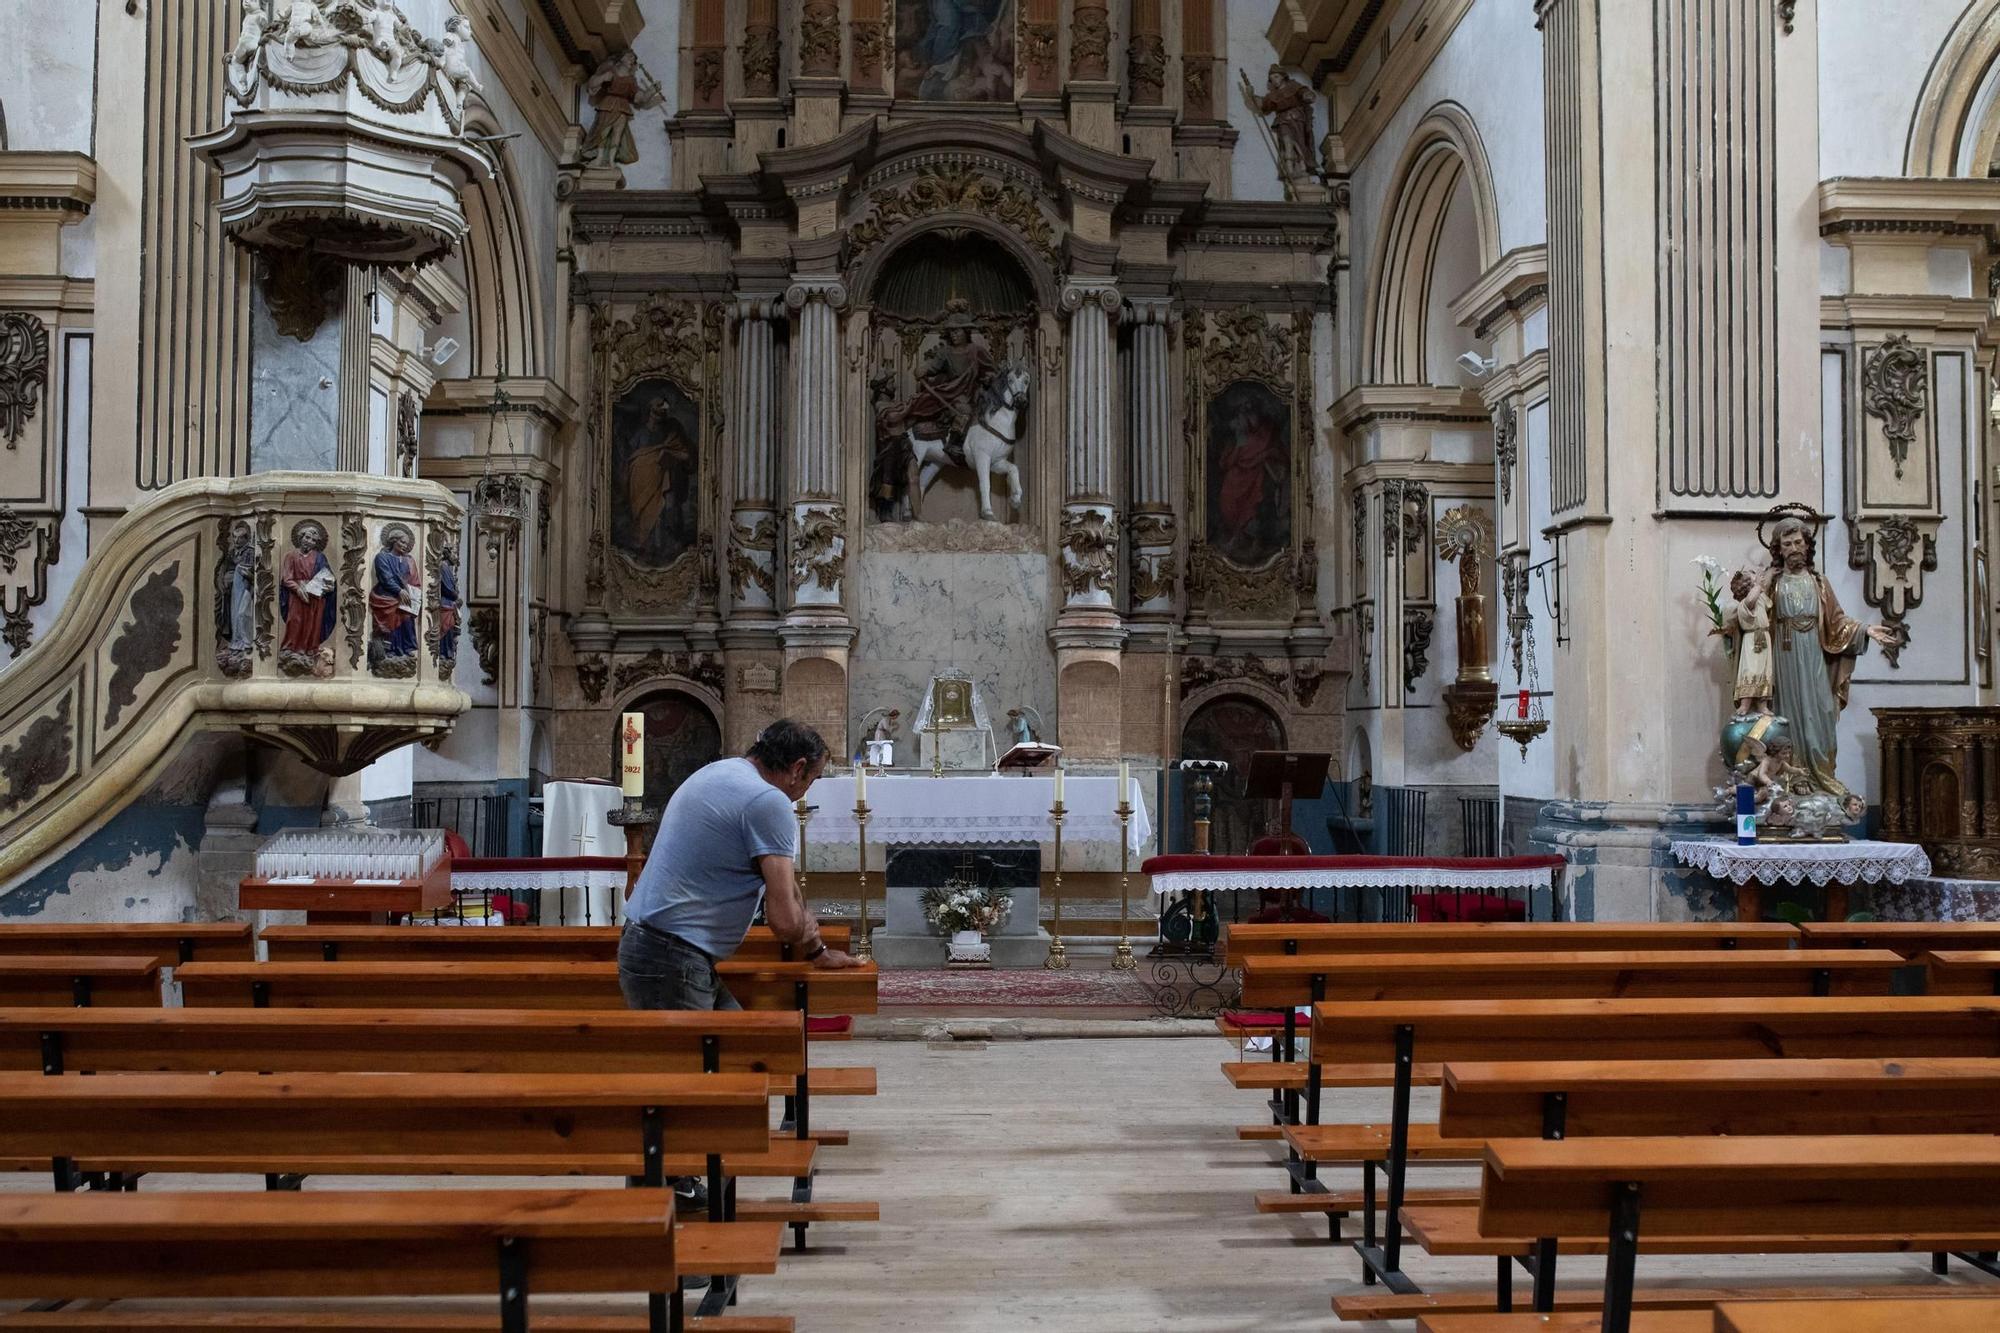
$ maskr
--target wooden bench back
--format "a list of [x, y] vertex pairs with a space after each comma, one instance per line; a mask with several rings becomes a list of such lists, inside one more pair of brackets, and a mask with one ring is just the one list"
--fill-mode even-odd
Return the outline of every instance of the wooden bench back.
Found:
[[1312, 1058], [1328, 1063], [1379, 1063], [1393, 1058], [1399, 1029], [1411, 1030], [1415, 1060], [1426, 1063], [1491, 1060], [2000, 1057], [2000, 1002], [1953, 997], [1893, 996], [1866, 998], [1681, 998], [1576, 1000], [1475, 1000], [1402, 1003], [1328, 1003], [1315, 1008]]
[[1906, 964], [1897, 954], [1884, 950], [1759, 950], [1551, 952], [1545, 953], [1349, 954], [1249, 957], [1243, 968], [1243, 1004], [1267, 1009], [1327, 1000], [1402, 1000], [1468, 998], [1571, 998], [1681, 996], [1888, 995], [1894, 974]]
[[[427, 963], [375, 962], [224, 964], [191, 964], [176, 972], [186, 1007], [357, 1008], [529, 1008], [559, 1010], [611, 1010], [624, 1008], [615, 962], [508, 961]], [[872, 967], [832, 972], [801, 963], [731, 963], [719, 964], [719, 974], [743, 1008], [751, 1010], [798, 1010], [801, 985], [809, 1014], [874, 1013], [877, 971]]]
[[1800, 943], [1799, 929], [1787, 923], [1632, 923], [1526, 922], [1438, 923], [1358, 923], [1236, 924], [1226, 927], [1224, 943], [1227, 964], [1241, 967], [1247, 957], [1294, 954], [1449, 953], [1459, 951], [1530, 952], [1737, 949], [1789, 949]]
[[1887, 948], [1914, 959], [1931, 952], [1943, 950], [1971, 951], [2000, 949], [2000, 922], [1808, 922], [1797, 926], [1805, 948]]
[[1989, 1333], [2000, 1328], [2000, 1298], [1972, 1296], [1956, 1297], [1944, 1302], [1919, 1297], [1813, 1301], [1758, 1301], [1746, 1295], [1746, 1299], [1719, 1304], [1714, 1308], [1712, 1324], [1702, 1333], [1797, 1333], [1805, 1329], [1817, 1333], [1945, 1333]]
[[1972, 1059], [1764, 1059], [1701, 1061], [1455, 1062], [1445, 1065], [1439, 1131], [1447, 1139], [1486, 1139], [1542, 1136], [1556, 1128], [1564, 1137], [1741, 1136], [1872, 1134], [2000, 1134], [2000, 1058]]
[[1922, 958], [1926, 968], [1927, 988], [1931, 993], [1950, 995], [2000, 995], [2000, 949], [1967, 951], [1951, 950], [1929, 953]]
[[1769, 1240], [1772, 1251], [1793, 1248], [1786, 1238], [1805, 1238], [1805, 1249], [1824, 1250], [1874, 1238], [1902, 1238], [1915, 1250], [2000, 1248], [2000, 1138], [1986, 1135], [1879, 1135], [1765, 1138], [1581, 1138], [1558, 1141], [1507, 1139], [1491, 1142], [1486, 1149], [1479, 1220], [1482, 1236], [1606, 1236], [1615, 1190], [1636, 1183], [1642, 1208], [1637, 1232], [1644, 1239], [1717, 1237], [1733, 1251], [1757, 1249], [1751, 1240]]
[[118, 956], [31, 954], [0, 957], [0, 1006], [47, 1006], [158, 1007], [162, 1000], [160, 966], [153, 954]]
[[[260, 934], [269, 962], [373, 961], [378, 962], [521, 961], [616, 961], [622, 927], [612, 926], [532, 926], [470, 929], [356, 925], [269, 926]], [[752, 927], [732, 961], [783, 961], [789, 949], [767, 926]], [[848, 926], [824, 926], [820, 934], [829, 947], [846, 951], [852, 935]]]
[[248, 922], [221, 923], [160, 923], [0, 924], [0, 957], [44, 955], [115, 957], [152, 956], [160, 968], [195, 961], [250, 961], [255, 957], [252, 929]]
[[807, 1067], [803, 1020], [795, 1013], [612, 1011], [582, 1015], [546, 1010], [224, 1009], [14, 1009], [0, 1010], [0, 1070], [101, 1072], [316, 1071], [556, 1074], [697, 1074], [709, 1063], [722, 1072], [794, 1077]]
[[406, 1191], [74, 1193], [0, 1196], [0, 1240], [10, 1259], [0, 1267], [0, 1299], [283, 1298], [306, 1292], [323, 1297], [494, 1295], [499, 1290], [501, 1241], [526, 1242], [526, 1289], [534, 1295], [645, 1291], [673, 1281], [675, 1255], [672, 1193], [662, 1190], [449, 1190]]
[[[624, 1174], [643, 1174], [647, 1110], [658, 1111], [660, 1147], [665, 1154], [761, 1152], [769, 1148], [769, 1078], [755, 1074], [601, 1075], [395, 1074], [361, 1073], [59, 1075], [0, 1073], [0, 1158], [108, 1160], [145, 1169], [175, 1158], [249, 1159], [250, 1169], [279, 1171], [310, 1155], [344, 1159], [473, 1155], [484, 1157], [603, 1155], [626, 1159]], [[259, 1157], [279, 1162], [257, 1167]]]

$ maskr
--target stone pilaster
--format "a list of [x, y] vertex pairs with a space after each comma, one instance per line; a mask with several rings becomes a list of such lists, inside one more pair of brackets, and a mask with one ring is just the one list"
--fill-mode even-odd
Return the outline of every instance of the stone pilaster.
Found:
[[1171, 488], [1174, 429], [1174, 397], [1168, 344], [1172, 302], [1151, 297], [1128, 302], [1125, 319], [1133, 326], [1129, 404], [1131, 582], [1129, 604], [1134, 621], [1170, 622], [1178, 591], [1177, 543], [1179, 535]]
[[734, 311], [737, 328], [734, 407], [732, 422], [736, 440], [734, 480], [726, 572], [731, 623], [774, 619], [777, 613], [777, 555], [779, 527], [776, 499], [776, 429], [774, 320], [783, 314], [784, 303], [769, 296], [740, 299]]
[[855, 632], [842, 604], [847, 556], [847, 517], [843, 500], [840, 441], [840, 312], [848, 302], [847, 288], [835, 278], [823, 274], [796, 276], [784, 299], [796, 320], [792, 364], [793, 441], [790, 453], [785, 519], [788, 525], [786, 577], [790, 606], [780, 632], [784, 651], [783, 699], [785, 712], [816, 727], [837, 753], [846, 753], [848, 658]]

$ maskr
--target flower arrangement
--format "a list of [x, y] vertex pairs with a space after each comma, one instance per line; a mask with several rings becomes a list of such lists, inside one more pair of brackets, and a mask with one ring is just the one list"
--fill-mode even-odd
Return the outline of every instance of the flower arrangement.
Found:
[[925, 889], [921, 898], [925, 919], [934, 930], [947, 934], [969, 931], [984, 933], [1004, 925], [1011, 913], [1012, 899], [1005, 891], [958, 883], [949, 883]]
[[1702, 571], [1698, 594], [1712, 623], [1711, 634], [1724, 637], [1725, 654], [1733, 652], [1733, 643], [1723, 632], [1725, 621], [1720, 599], [1721, 588], [1720, 577], [1722, 570], [1720, 562], [1710, 556], [1698, 556], [1692, 562]]

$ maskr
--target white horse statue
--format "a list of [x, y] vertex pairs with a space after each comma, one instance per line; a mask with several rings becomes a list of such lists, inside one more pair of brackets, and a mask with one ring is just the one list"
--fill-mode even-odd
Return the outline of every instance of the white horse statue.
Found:
[[914, 472], [909, 497], [912, 519], [921, 520], [922, 497], [947, 465], [970, 468], [977, 477], [980, 519], [993, 520], [991, 490], [994, 473], [1006, 477], [1010, 502], [1017, 516], [1023, 499], [1020, 471], [1011, 458], [1023, 426], [1031, 381], [1028, 370], [1018, 365], [1003, 368], [979, 394], [963, 443], [954, 450], [945, 439], [907, 435]]

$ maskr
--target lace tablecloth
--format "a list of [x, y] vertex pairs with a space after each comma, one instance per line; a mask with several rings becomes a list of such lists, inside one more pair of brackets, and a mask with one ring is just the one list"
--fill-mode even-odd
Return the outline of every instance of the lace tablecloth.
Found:
[[1901, 884], [1931, 875], [1931, 865], [1920, 845], [1863, 840], [1836, 844], [1792, 844], [1773, 842], [1745, 846], [1729, 841], [1703, 839], [1674, 841], [1670, 851], [1681, 863], [1741, 886], [1754, 879], [1767, 887], [1781, 882], [1795, 886], [1810, 881], [1814, 886], [1866, 884]]
[[[1045, 776], [974, 777], [870, 776], [866, 789], [869, 807], [868, 838], [872, 844], [919, 846], [1043, 844], [1052, 841], [1053, 778]], [[1120, 827], [1115, 814], [1117, 779], [1113, 777], [1065, 777], [1065, 842], [1117, 842]], [[807, 840], [812, 845], [854, 844], [857, 840], [853, 776], [823, 777], [811, 787], [806, 801], [818, 808], [807, 824]], [[1129, 830], [1131, 849], [1142, 852], [1152, 833], [1139, 779], [1132, 779], [1127, 799], [1134, 808]]]
[[1192, 891], [1223, 892], [1361, 887], [1424, 890], [1496, 890], [1552, 888], [1554, 875], [1565, 863], [1558, 857], [1485, 858], [1439, 858], [1348, 856], [1309, 857], [1176, 855], [1151, 858], [1140, 867], [1151, 879], [1154, 894], [1173, 895]]

